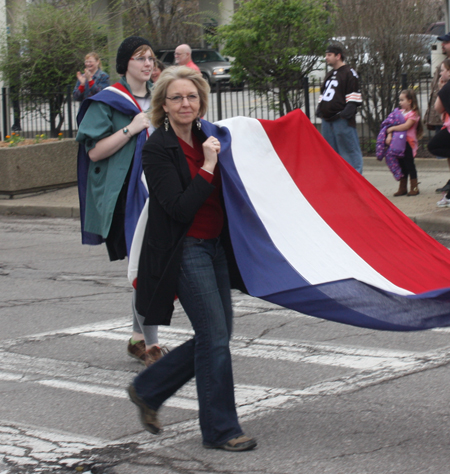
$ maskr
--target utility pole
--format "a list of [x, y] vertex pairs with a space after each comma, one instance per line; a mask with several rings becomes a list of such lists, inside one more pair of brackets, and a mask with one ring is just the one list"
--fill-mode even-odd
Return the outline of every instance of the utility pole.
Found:
[[446, 29], [445, 31], [448, 32], [450, 31], [450, 0], [444, 0], [445, 17]]
[[[6, 4], [6, 0], [0, 0], [0, 31], [1, 37], [5, 37], [7, 30], [7, 23]], [[3, 124], [4, 120], [3, 113], [0, 113], [0, 139], [3, 140], [5, 139], [4, 134], [5, 129], [7, 124]], [[0, 93], [0, 99], [1, 109], [3, 112], [5, 105], [3, 104], [3, 100]], [[2, 78], [0, 76], [0, 90], [5, 86], [4, 85]]]
[[[0, 3], [2, 24], [1, 25], [2, 29], [5, 28], [7, 33], [4, 37], [9, 41], [8, 34], [14, 34], [22, 29], [25, 21], [25, 11], [27, 0], [1, 0]], [[13, 109], [13, 124], [10, 123], [10, 113], [1, 113], [1, 130], [2, 140], [4, 140], [5, 131], [14, 130], [20, 130], [20, 109], [18, 100], [16, 94], [11, 100], [11, 96], [6, 97], [6, 94], [2, 94], [2, 112], [4, 110], [9, 111], [9, 101], [12, 101]], [[2, 88], [6, 85], [1, 82], [1, 83]], [[8, 86], [12, 87], [9, 83]]]

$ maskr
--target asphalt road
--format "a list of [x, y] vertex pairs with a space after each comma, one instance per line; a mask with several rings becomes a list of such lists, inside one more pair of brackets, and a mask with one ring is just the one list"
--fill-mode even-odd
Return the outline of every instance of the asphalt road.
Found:
[[[245, 432], [258, 438], [258, 448], [246, 454], [202, 449], [198, 425], [195, 385], [187, 385], [160, 410], [165, 432], [155, 437], [141, 429], [134, 406], [128, 400], [124, 388], [142, 367], [124, 353], [130, 333], [130, 291], [124, 262], [109, 263], [104, 248], [81, 246], [77, 219], [20, 218], [0, 216], [0, 397], [0, 474], [25, 473], [67, 473], [82, 472], [118, 474], [167, 473], [323, 474], [450, 473], [449, 450], [450, 329], [413, 333], [379, 332], [332, 323], [293, 312], [238, 293], [234, 293], [235, 329], [232, 345], [238, 411]], [[172, 327], [160, 329], [161, 343], [175, 346], [190, 335], [189, 321], [178, 305]], [[441, 233], [434, 235], [449, 247], [450, 235]]]

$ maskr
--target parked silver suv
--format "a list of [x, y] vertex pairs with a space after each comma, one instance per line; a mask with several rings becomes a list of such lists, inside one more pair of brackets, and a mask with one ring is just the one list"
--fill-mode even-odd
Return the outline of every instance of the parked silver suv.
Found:
[[[230, 76], [229, 72], [231, 65], [229, 61], [220, 55], [217, 51], [208, 49], [192, 49], [192, 60], [199, 68], [203, 76], [212, 87], [219, 81], [223, 84], [228, 84], [230, 81]], [[167, 65], [174, 65], [174, 50], [161, 50], [156, 53], [157, 58]]]

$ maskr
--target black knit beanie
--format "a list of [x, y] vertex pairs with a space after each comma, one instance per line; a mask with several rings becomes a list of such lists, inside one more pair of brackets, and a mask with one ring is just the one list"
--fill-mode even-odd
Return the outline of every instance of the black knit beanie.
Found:
[[151, 49], [151, 45], [149, 41], [141, 37], [137, 36], [131, 36], [125, 39], [124, 39], [118, 49], [116, 59], [116, 70], [118, 74], [124, 75], [127, 70], [128, 63], [134, 52], [138, 48], [143, 45], [148, 45]]

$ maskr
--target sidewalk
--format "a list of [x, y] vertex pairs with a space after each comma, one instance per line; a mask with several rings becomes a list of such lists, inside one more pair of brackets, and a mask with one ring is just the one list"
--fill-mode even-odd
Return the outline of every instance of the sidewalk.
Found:
[[[398, 185], [384, 162], [380, 163], [374, 158], [364, 158], [364, 176], [372, 184], [404, 213], [426, 231], [437, 231], [450, 232], [450, 208], [438, 209], [436, 204], [441, 198], [440, 194], [435, 194], [435, 189], [443, 186], [450, 177], [447, 160], [427, 159], [416, 159], [416, 165], [418, 172], [420, 195], [413, 197], [404, 196], [393, 198], [393, 193], [397, 190]], [[12, 200], [5, 196], [0, 196], [0, 215], [20, 215], [54, 217], [79, 218], [79, 209], [77, 187], [71, 187], [58, 190], [43, 192], [32, 195], [15, 196]]]

